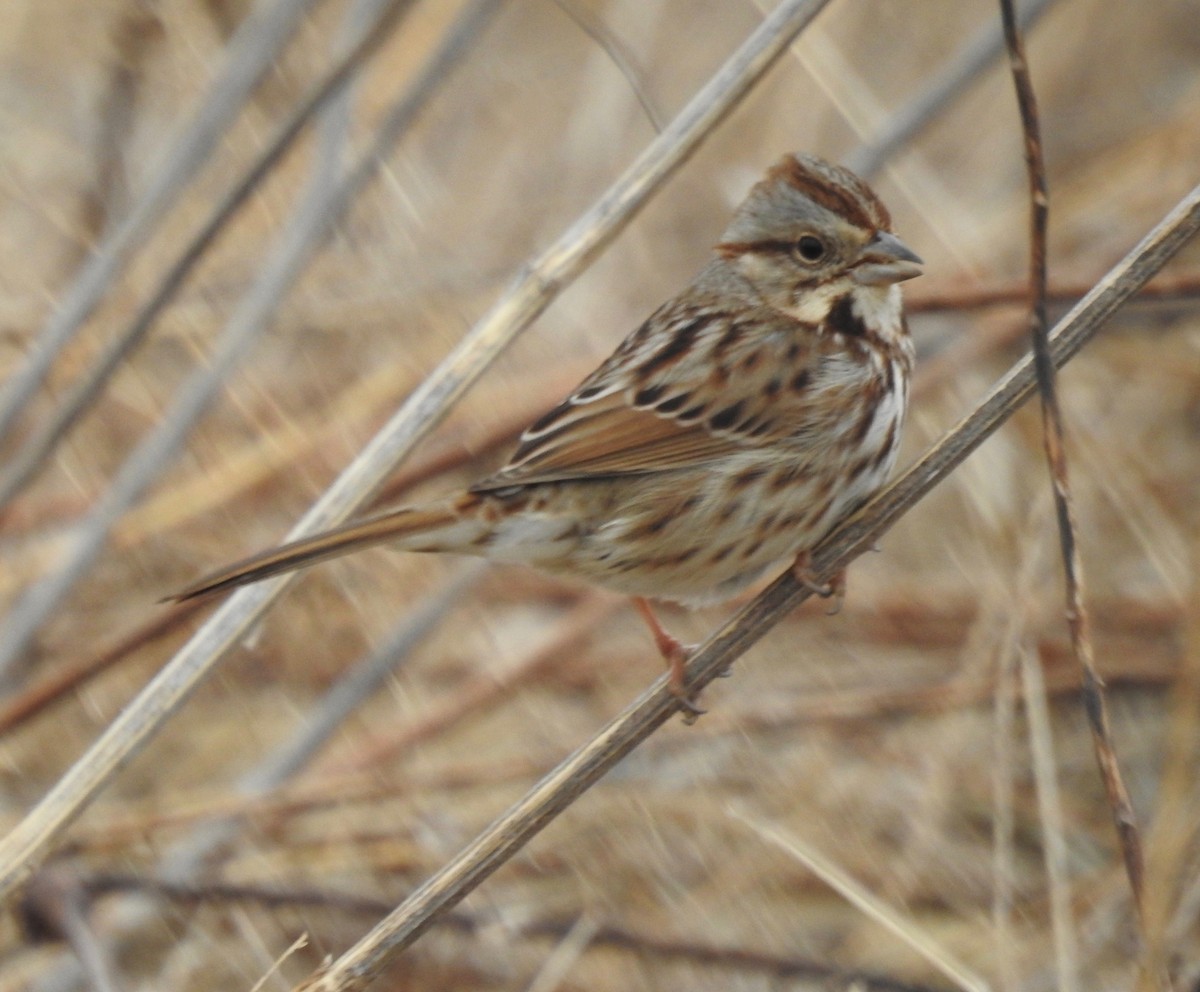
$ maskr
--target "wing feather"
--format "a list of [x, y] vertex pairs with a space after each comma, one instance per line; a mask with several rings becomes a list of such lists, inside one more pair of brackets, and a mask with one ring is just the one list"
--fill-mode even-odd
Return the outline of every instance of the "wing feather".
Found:
[[748, 448], [818, 437], [829, 412], [821, 400], [823, 348], [815, 327], [769, 308], [739, 306], [735, 308], [674, 302], [652, 317], [565, 400], [527, 430], [507, 466], [473, 488], [480, 492], [513, 485], [698, 468]]

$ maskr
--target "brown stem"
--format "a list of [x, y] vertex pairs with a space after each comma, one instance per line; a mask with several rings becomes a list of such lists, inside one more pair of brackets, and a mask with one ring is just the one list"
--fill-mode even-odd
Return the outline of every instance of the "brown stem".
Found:
[[[1077, 538], [1078, 532], [1069, 477], [1063, 419], [1057, 396], [1054, 363], [1051, 357], [1047, 329], [1047, 248], [1048, 199], [1037, 103], [1012, 0], [999, 0], [1002, 20], [1021, 121], [1030, 190], [1030, 320], [1035, 368], [1043, 418], [1043, 442], [1051, 477], [1065, 581], [1066, 613], [1074, 655], [1083, 675], [1082, 698], [1099, 767], [1118, 838], [1144, 944], [1145, 930], [1144, 891], [1144, 860], [1141, 839], [1130, 797], [1123, 781], [1113, 743], [1103, 681], [1096, 669], [1089, 617], [1085, 602], [1084, 579]], [[1162, 986], [1170, 988], [1164, 976]]]

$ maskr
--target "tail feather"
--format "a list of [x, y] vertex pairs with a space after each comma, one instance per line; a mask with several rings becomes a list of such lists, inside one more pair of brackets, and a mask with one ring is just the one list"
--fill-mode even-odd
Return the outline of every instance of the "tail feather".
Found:
[[[271, 576], [304, 568], [323, 561], [378, 544], [396, 542], [403, 546], [406, 540], [428, 535], [461, 519], [454, 504], [398, 510], [338, 527], [312, 537], [301, 539], [249, 557], [208, 574], [180, 591], [164, 598], [168, 602], [180, 602], [257, 582]], [[411, 545], [411, 550], [425, 550]]]

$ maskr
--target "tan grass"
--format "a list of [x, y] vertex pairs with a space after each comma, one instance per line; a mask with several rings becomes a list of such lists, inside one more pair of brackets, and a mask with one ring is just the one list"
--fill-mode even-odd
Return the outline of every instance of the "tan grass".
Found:
[[[821, 854], [943, 956], [1003, 992], [1056, 986], [1056, 943], [1075, 942], [1078, 988], [1130, 988], [1138, 956], [1132, 910], [1078, 699], [1065, 624], [1036, 415], [1020, 413], [854, 566], [842, 615], [801, 607], [704, 694], [710, 713], [691, 729], [672, 720], [391, 965], [380, 988], [571, 989], [951, 989], [952, 980], [727, 813], [733, 805]], [[292, 587], [65, 835], [48, 890], [75, 898], [117, 985], [193, 990], [292, 986], [350, 946], [660, 675], [653, 653], [629, 611], [519, 570], [488, 569], [296, 775], [260, 793], [239, 791], [290, 745], [418, 606], [440, 601], [458, 565], [379, 552], [321, 568]], [[668, 122], [764, 15], [755, 3], [573, 3], [578, 19], [553, 4], [509, 3], [351, 209], [216, 399], [20, 657], [2, 714], [0, 818], [9, 829], [62, 777], [201, 621], [159, 612], [153, 601], [199, 571], [279, 539], [537, 255], [597, 198], [655, 137], [645, 106]], [[1146, 919], [1152, 954], [1186, 990], [1200, 977], [1200, 867], [1195, 766], [1200, 375], [1196, 304], [1200, 249], [1191, 244], [1162, 275], [1163, 293], [1120, 312], [1060, 378], [1099, 670], [1108, 684], [1116, 744], [1146, 837]], [[450, 489], [491, 468], [508, 438], [695, 271], [745, 183], [784, 150], [800, 148], [847, 161], [876, 139], [997, 15], [983, 0], [932, 11], [906, 3], [833, 3], [773, 71], [615, 241], [462, 396], [450, 417], [384, 484], [389, 501]], [[93, 249], [147, 190], [165, 137], [200, 103], [249, 4], [17, 3], [0, 24], [0, 251], [0, 379], [17, 371]], [[1189, 5], [1057, 0], [1029, 39], [1047, 149], [1051, 202], [1050, 289], [1085, 290], [1196, 182], [1200, 55]], [[1024, 347], [1020, 284], [1028, 245], [1021, 139], [1005, 67], [993, 62], [923, 124], [874, 180], [930, 272], [910, 287], [923, 376], [904, 448], [911, 459], [971, 407]], [[0, 516], [0, 588], [5, 610], [56, 562], [136, 444], [167, 417], [184, 382], [201, 367], [297, 206], [319, 144], [307, 133], [251, 200], [38, 478]], [[327, 66], [347, 5], [318, 2], [180, 197], [54, 367], [0, 451], [9, 459], [157, 287], [164, 267]], [[420, 0], [359, 84], [348, 147], [360, 153], [462, 7]], [[10, 913], [0, 920], [0, 989], [79, 988], [79, 958], [63, 941], [33, 942]], [[167, 854], [217, 825], [228, 831], [192, 899], [160, 885]], [[666, 613], [684, 640], [701, 641], [730, 610]], [[1026, 707], [1014, 675], [1018, 648], [1045, 680], [1044, 709]], [[1045, 862], [1054, 817], [1061, 818], [1053, 884]], [[1057, 813], [1038, 803], [1048, 773], [1058, 785]], [[133, 885], [99, 894], [105, 874]]]

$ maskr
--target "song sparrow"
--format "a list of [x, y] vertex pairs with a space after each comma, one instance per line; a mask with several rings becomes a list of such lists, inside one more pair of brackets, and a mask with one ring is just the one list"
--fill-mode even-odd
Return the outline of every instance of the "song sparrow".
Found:
[[861, 179], [816, 157], [789, 154], [770, 170], [740, 205], [708, 264], [688, 287], [663, 305], [561, 403], [527, 429], [509, 463], [498, 473], [441, 502], [392, 511], [280, 547], [208, 575], [173, 597], [180, 600], [242, 584], [384, 542], [409, 551], [462, 553], [527, 564], [633, 595], [671, 669], [670, 685], [685, 707], [684, 648], [657, 623], [645, 597], [700, 603], [731, 597], [776, 564], [790, 559], [804, 582], [808, 550], [883, 485], [895, 461], [914, 358], [897, 283], [920, 275], [921, 260], [892, 233], [889, 212]]

